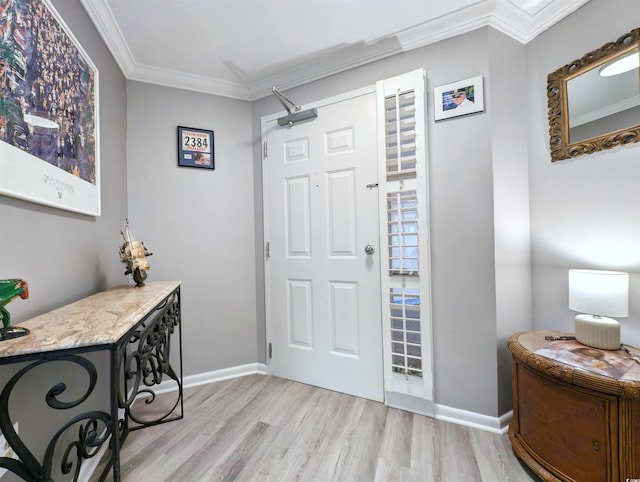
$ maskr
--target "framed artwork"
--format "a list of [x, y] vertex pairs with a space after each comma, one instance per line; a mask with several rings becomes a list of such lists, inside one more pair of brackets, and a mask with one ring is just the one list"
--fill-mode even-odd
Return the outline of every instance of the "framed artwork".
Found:
[[484, 107], [483, 81], [482, 76], [478, 76], [433, 88], [434, 89], [434, 99], [435, 121], [441, 120], [483, 111]]
[[184, 167], [189, 167], [209, 169], [214, 169], [214, 131], [178, 126], [178, 165]]
[[0, 24], [0, 194], [93, 216], [100, 216], [100, 174], [98, 130], [98, 71], [57, 12], [48, 0], [0, 2], [2, 17]]

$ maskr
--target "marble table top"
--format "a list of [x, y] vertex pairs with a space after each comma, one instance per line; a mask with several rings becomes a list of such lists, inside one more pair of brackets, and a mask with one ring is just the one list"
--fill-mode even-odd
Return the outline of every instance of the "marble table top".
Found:
[[17, 324], [18, 326], [29, 329], [31, 333], [25, 336], [0, 342], [0, 359], [12, 356], [52, 351], [96, 345], [114, 344], [166, 297], [180, 285], [179, 281], [147, 282], [144, 287], [122, 286], [92, 295], [57, 309]]

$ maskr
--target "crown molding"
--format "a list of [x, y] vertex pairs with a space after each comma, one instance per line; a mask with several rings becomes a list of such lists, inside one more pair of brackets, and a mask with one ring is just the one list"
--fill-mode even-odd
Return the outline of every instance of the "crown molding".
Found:
[[81, 0], [81, 3], [106, 45], [112, 54], [124, 75], [128, 78], [135, 66], [136, 62], [127, 44], [124, 39], [123, 35], [116, 22], [112, 12], [105, 0]]
[[204, 76], [186, 73], [170, 69], [161, 68], [153, 66], [137, 64], [127, 76], [128, 79], [143, 82], [181, 89], [204, 93], [241, 100], [249, 101], [253, 100], [249, 94], [249, 90], [247, 86], [243, 84], [220, 80]]
[[479, 2], [376, 41], [359, 43], [325, 54], [292, 68], [247, 84], [236, 83], [137, 63], [125, 41], [106, 0], [80, 0], [84, 8], [127, 79], [248, 101], [252, 101], [270, 95], [272, 86], [285, 90], [317, 80], [403, 52], [412, 50], [486, 26], [490, 26], [524, 44], [591, 0], [575, 0], [527, 2], [523, 0], [494, 0]]
[[347, 47], [338, 52], [302, 63], [295, 67], [261, 79], [249, 84], [249, 93], [252, 101], [272, 94], [272, 86], [277, 86], [279, 90], [284, 90], [299, 86], [379, 60], [404, 51], [395, 39], [386, 39], [372, 44], [363, 43]]
[[170, 69], [156, 67], [137, 63], [125, 40], [123, 35], [116, 22], [113, 14], [105, 0], [80, 0], [82, 4], [103, 40], [114, 57], [121, 70], [127, 79], [226, 97], [242, 100], [250, 100], [248, 86], [241, 84], [177, 71]]
[[475, 4], [429, 21], [405, 30], [397, 34], [404, 51], [407, 51], [428, 45], [487, 26], [491, 20], [494, 9], [494, 1]]
[[494, 10], [489, 25], [524, 44], [528, 43], [549, 28], [591, 0], [576, 0], [548, 1], [538, 10], [534, 10], [532, 15], [525, 8], [516, 6], [513, 2], [517, 0], [509, 0], [507, 1], [496, 1]]
[[403, 52], [409, 51], [427, 45], [486, 26], [491, 18], [492, 2], [486, 2], [465, 8], [404, 30], [391, 37], [368, 43], [362, 43], [350, 46], [322, 59], [315, 59], [278, 74], [262, 79], [250, 84], [249, 89], [251, 100], [255, 100], [271, 94], [271, 86], [276, 85], [280, 89], [284, 90], [292, 88], [367, 64]]

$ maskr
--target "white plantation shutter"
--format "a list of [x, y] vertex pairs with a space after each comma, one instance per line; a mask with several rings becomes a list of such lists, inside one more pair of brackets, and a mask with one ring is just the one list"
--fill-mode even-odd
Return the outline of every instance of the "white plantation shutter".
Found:
[[377, 83], [378, 101], [380, 172], [379, 192], [381, 220], [381, 279], [383, 294], [383, 324], [385, 367], [385, 389], [388, 400], [391, 394], [402, 394], [433, 402], [432, 338], [430, 278], [430, 244], [428, 214], [428, 189], [425, 114], [425, 71], [421, 69]]
[[416, 190], [387, 193], [387, 220], [388, 266], [390, 275], [402, 275], [417, 276], [419, 272], [419, 244], [417, 199]]
[[405, 177], [416, 177], [415, 130], [416, 125], [415, 116], [415, 94], [414, 90], [410, 90], [385, 97], [385, 153], [386, 179], [397, 179]]
[[420, 294], [418, 289], [391, 288], [389, 298], [391, 358], [392, 372], [401, 374], [422, 377], [422, 348], [420, 314]]

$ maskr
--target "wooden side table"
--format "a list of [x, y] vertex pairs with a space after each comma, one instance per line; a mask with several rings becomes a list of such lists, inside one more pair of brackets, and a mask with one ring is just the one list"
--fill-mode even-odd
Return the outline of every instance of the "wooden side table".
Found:
[[[514, 453], [539, 476], [546, 481], [620, 481], [640, 479], [640, 366], [627, 352], [592, 349], [572, 340], [547, 340], [547, 335], [555, 338], [569, 334], [549, 331], [530, 331], [513, 334], [507, 344], [512, 354], [513, 418], [509, 428], [509, 434]], [[633, 355], [640, 355], [640, 350], [629, 347]]]

